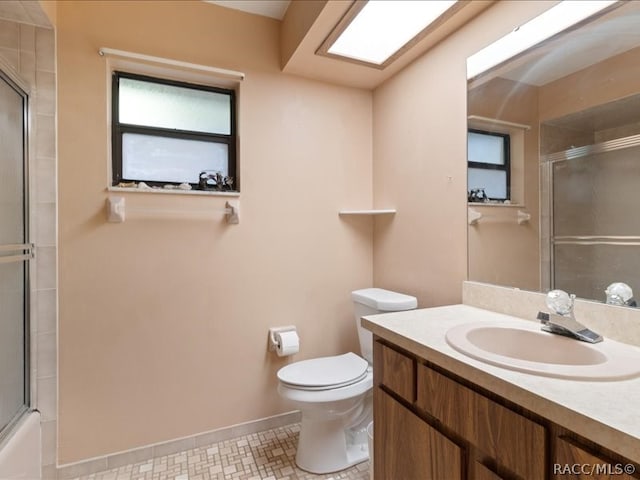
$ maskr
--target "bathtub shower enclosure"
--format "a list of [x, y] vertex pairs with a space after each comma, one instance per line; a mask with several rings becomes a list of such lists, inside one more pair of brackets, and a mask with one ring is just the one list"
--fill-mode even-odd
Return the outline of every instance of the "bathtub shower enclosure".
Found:
[[[55, 32], [39, 1], [2, 2], [0, 10], [0, 93], [0, 241], [0, 385], [0, 479], [56, 478], [57, 410], [57, 242], [56, 81]], [[30, 260], [32, 244], [36, 245], [34, 258]]]
[[0, 440], [8, 435], [15, 423], [28, 411], [30, 404], [29, 357], [29, 307], [30, 303], [29, 262], [32, 257], [33, 247], [30, 242], [28, 216], [27, 125], [28, 97], [26, 92], [4, 72], [0, 71], [0, 349]]
[[[626, 282], [636, 293], [640, 293], [640, 155], [640, 105], [640, 94], [571, 115], [542, 125], [541, 134], [541, 147], [544, 151], [546, 142], [557, 141], [559, 128], [563, 132], [568, 149], [542, 156], [542, 191], [548, 190], [542, 198], [543, 212], [547, 212], [549, 235], [547, 240], [548, 250], [549, 288], [558, 288], [574, 293], [579, 297], [604, 301], [606, 287], [613, 282]], [[543, 260], [545, 239], [543, 238]]]

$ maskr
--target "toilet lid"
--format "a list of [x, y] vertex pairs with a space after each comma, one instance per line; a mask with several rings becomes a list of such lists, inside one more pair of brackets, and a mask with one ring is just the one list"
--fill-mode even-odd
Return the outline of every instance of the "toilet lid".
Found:
[[335, 388], [356, 382], [366, 376], [368, 366], [368, 362], [354, 353], [350, 352], [342, 355], [316, 358], [293, 363], [280, 369], [277, 374], [280, 381], [289, 385], [306, 389], [318, 389]]

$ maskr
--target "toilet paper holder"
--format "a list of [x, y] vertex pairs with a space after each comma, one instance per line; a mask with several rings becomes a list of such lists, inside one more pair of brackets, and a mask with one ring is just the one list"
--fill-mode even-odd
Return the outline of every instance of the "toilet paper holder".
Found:
[[276, 351], [280, 345], [276, 337], [276, 333], [281, 333], [293, 331], [297, 330], [295, 326], [292, 325], [288, 326], [273, 327], [269, 328], [269, 351]]

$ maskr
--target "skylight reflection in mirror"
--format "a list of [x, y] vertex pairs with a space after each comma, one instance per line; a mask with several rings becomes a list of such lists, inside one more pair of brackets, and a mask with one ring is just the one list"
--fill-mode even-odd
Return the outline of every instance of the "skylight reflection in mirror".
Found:
[[467, 79], [471, 79], [486, 71], [540, 43], [614, 4], [615, 0], [598, 1], [594, 0], [564, 0], [528, 22], [516, 28], [508, 34], [484, 48], [467, 59]]

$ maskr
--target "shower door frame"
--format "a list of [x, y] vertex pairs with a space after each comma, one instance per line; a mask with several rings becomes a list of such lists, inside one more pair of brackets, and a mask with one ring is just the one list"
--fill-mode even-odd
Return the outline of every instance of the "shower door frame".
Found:
[[0, 424], [0, 443], [10, 436], [24, 415], [30, 411], [33, 404], [33, 385], [31, 371], [32, 362], [31, 327], [31, 295], [32, 261], [35, 256], [35, 245], [31, 242], [30, 187], [29, 167], [30, 163], [30, 89], [27, 83], [16, 73], [14, 69], [0, 58], [0, 81], [5, 81], [16, 93], [22, 97], [22, 108], [23, 116], [22, 120], [23, 174], [23, 244], [11, 245], [5, 245], [3, 251], [15, 252], [9, 256], [22, 257], [23, 266], [24, 270], [23, 285], [23, 371], [24, 384], [23, 393], [24, 403], [3, 428]]

